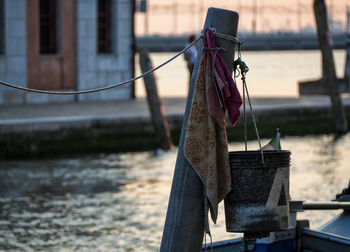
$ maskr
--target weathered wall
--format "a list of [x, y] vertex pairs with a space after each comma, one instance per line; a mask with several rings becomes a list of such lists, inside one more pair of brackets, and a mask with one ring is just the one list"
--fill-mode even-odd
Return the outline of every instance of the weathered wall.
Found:
[[[131, 1], [125, 0], [114, 0], [113, 9], [113, 39], [114, 37], [113, 45], [114, 49], [112, 54], [97, 54], [97, 40], [96, 42], [97, 31], [96, 21], [97, 15], [97, 0], [77, 0], [77, 33], [78, 83], [78, 90], [95, 88], [117, 83], [121, 81], [126, 80], [133, 77], [130, 63], [133, 56], [132, 47], [132, 28]], [[79, 100], [120, 99], [124, 99], [131, 98], [133, 94], [133, 88], [129, 84], [122, 87], [102, 92], [83, 95], [79, 96]]]
[[[15, 83], [21, 86], [26, 86], [27, 79], [26, 74], [26, 15], [25, 10], [26, 0], [4, 0], [4, 15], [5, 22], [4, 26], [5, 34], [5, 47], [4, 54], [0, 55], [0, 79], [8, 82]], [[0, 87], [0, 103], [21, 103], [25, 101], [25, 96], [20, 92], [1, 86]]]
[[[114, 84], [133, 77], [133, 58], [132, 41], [133, 33], [132, 1], [124, 0], [114, 0], [114, 18], [113, 22], [114, 50], [113, 54], [97, 54], [97, 31], [97, 0], [62, 0], [64, 9], [68, 2], [74, 2], [75, 21], [71, 20], [68, 22], [76, 22], [74, 26], [63, 22], [62, 26], [73, 28], [75, 35], [62, 41], [62, 53], [66, 55], [64, 59], [71, 63], [63, 65], [61, 79], [68, 80], [70, 84], [57, 86], [54, 82], [49, 88], [45, 86], [48, 80], [39, 74], [35, 74], [34, 78], [38, 79], [40, 83], [39, 88], [52, 89], [62, 88], [71, 89], [75, 87], [79, 90], [101, 87], [110, 84]], [[27, 67], [32, 65], [31, 56], [27, 52], [27, 36], [31, 30], [27, 30], [29, 25], [28, 21], [37, 23], [37, 18], [27, 18], [28, 8], [27, 3], [34, 1], [18, 0], [5, 0], [5, 50], [4, 54], [0, 54], [0, 80], [21, 85], [27, 87], [30, 74]], [[43, 103], [55, 101], [92, 100], [127, 99], [133, 97], [133, 89], [131, 84], [119, 88], [102, 92], [77, 96], [64, 96], [26, 93], [5, 87], [0, 86], [0, 104], [23, 103]], [[50, 55], [32, 64], [40, 64], [39, 68], [56, 65], [57, 61], [53, 63]], [[76, 47], [76, 52], [72, 51], [70, 47]], [[74, 59], [67, 59], [70, 57], [77, 57]], [[30, 45], [34, 41], [28, 41]], [[73, 86], [71, 80], [75, 80]], [[28, 86], [36, 87], [36, 84]], [[48, 75], [57, 75], [53, 73]]]

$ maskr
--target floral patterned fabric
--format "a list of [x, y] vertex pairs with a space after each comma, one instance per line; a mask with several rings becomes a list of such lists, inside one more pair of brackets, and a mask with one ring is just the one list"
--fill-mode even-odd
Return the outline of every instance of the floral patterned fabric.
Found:
[[215, 89], [215, 85], [212, 72], [212, 64], [210, 54], [204, 50], [201, 60], [197, 78], [195, 84], [193, 97], [188, 124], [187, 124], [184, 148], [184, 152], [185, 156], [200, 177], [206, 189], [206, 194], [209, 202], [209, 206], [212, 220], [216, 223], [219, 202], [231, 191], [231, 179], [228, 152], [225, 118], [225, 108], [217, 108], [217, 113], [222, 113], [215, 119], [210, 115], [208, 109], [208, 104], [210, 100], [210, 106], [218, 106], [218, 98]]

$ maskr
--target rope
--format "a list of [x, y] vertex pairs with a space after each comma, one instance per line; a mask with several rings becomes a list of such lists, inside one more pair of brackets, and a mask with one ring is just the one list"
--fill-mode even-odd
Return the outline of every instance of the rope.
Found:
[[[236, 37], [221, 33], [217, 32], [216, 29], [217, 28], [206, 28], [212, 30], [215, 36], [216, 36], [223, 39], [229, 40], [234, 42], [235, 44], [240, 45], [242, 44], [238, 38]], [[202, 30], [202, 35], [204, 32], [204, 30]]]
[[[198, 42], [203, 36], [203, 31], [199, 37], [198, 37], [181, 51], [171, 58], [154, 68], [138, 76], [128, 80], [115, 84], [103, 87], [92, 89], [77, 91], [57, 91], [41, 90], [23, 87], [16, 84], [8, 83], [0, 80], [1, 85], [27, 92], [46, 94], [61, 95], [75, 95], [84, 94], [103, 91], [106, 90], [119, 87], [135, 81], [146, 76], [150, 74], [169, 63], [182, 54], [192, 46]], [[236, 37], [224, 34], [217, 32], [215, 28], [209, 28], [214, 31], [214, 35], [221, 38], [233, 41], [240, 46], [241, 42]], [[226, 50], [223, 48], [216, 48], [220, 50]], [[204, 48], [207, 49], [209, 48]]]
[[249, 106], [251, 113], [254, 126], [258, 142], [262, 160], [262, 164], [264, 164], [264, 156], [261, 144], [261, 142], [257, 126], [255, 118], [252, 107], [250, 97], [249, 95], [247, 86], [245, 78], [245, 74], [242, 73], [242, 81], [245, 88], [248, 101]]
[[245, 97], [247, 97], [248, 102], [252, 118], [252, 119], [256, 134], [259, 145], [260, 152], [261, 154], [262, 164], [264, 164], [264, 156], [263, 151], [261, 146], [261, 142], [258, 130], [256, 121], [252, 107], [250, 98], [246, 82], [246, 74], [249, 70], [248, 66], [246, 65], [244, 61], [242, 61], [240, 56], [241, 56], [240, 44], [239, 43], [238, 52], [239, 57], [234, 63], [234, 76], [238, 78], [239, 74], [236, 75], [236, 71], [238, 71], [238, 67], [240, 68], [241, 80], [242, 80], [243, 88], [243, 103], [244, 123], [244, 129], [245, 147], [245, 151], [247, 151], [247, 129], [246, 114], [246, 110]]
[[244, 123], [244, 133], [245, 147], [245, 151], [247, 151], [247, 126], [246, 109], [246, 105], [245, 98], [246, 100], [245, 96], [246, 90], [243, 82], [242, 81], [243, 91], [243, 107]]
[[[238, 46], [238, 58], [235, 62], [234, 60], [234, 78], [239, 77], [240, 73], [239, 69], [238, 71], [238, 66], [240, 66], [242, 74], [243, 77], [243, 73], [245, 75], [249, 70], [249, 68], [248, 67], [244, 68], [242, 65], [241, 54], [241, 43], [239, 43]], [[249, 150], [248, 149], [247, 144], [247, 126], [246, 107], [246, 101], [245, 103], [246, 97], [246, 89], [242, 78], [243, 99], [243, 108], [244, 126], [244, 135], [245, 151]], [[237, 70], [238, 74], [236, 76], [236, 72]], [[244, 80], [245, 80], [245, 76], [244, 76]]]
[[0, 80], [0, 84], [8, 87], [28, 92], [47, 94], [64, 95], [73, 95], [84, 94], [102, 91], [122, 86], [131, 82], [133, 82], [150, 74], [169, 63], [182, 54], [192, 46], [198, 42], [202, 37], [202, 35], [198, 37], [181, 51], [171, 58], [154, 68], [138, 76], [128, 80], [115, 84], [103, 87], [92, 89], [77, 91], [57, 91], [41, 90], [23, 87], [19, 86], [15, 84], [5, 82]]
[[225, 40], [230, 40], [234, 42], [238, 45], [241, 43], [237, 37], [232, 36], [221, 33], [214, 31], [214, 35], [215, 35], [220, 38], [227, 39]]

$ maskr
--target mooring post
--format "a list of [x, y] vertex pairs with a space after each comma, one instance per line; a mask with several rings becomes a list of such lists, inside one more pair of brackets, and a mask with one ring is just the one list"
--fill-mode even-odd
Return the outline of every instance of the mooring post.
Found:
[[342, 134], [347, 132], [347, 123], [339, 89], [339, 85], [335, 70], [333, 57], [331, 45], [331, 33], [328, 28], [328, 21], [326, 5], [325, 6], [324, 0], [314, 0], [314, 9], [317, 26], [318, 38], [319, 43], [322, 54], [322, 60], [324, 68], [325, 74], [324, 78], [329, 91], [330, 99], [331, 97], [332, 111], [333, 118], [334, 120], [336, 133]]
[[[160, 251], [163, 252], [193, 252], [200, 251], [202, 246], [204, 231], [204, 196], [202, 183], [194, 169], [189, 163], [184, 156], [184, 141], [186, 133], [186, 128], [190, 111], [195, 83], [198, 73], [199, 65], [202, 52], [203, 43], [201, 42], [200, 48], [191, 79], [191, 83], [185, 111], [177, 158], [165, 223]], [[237, 12], [214, 8], [209, 8], [203, 30], [207, 28], [215, 28], [217, 32], [232, 36], [237, 36], [238, 16]], [[226, 49], [222, 53], [223, 58], [231, 72], [233, 68], [234, 54], [235, 47], [232, 41], [219, 38], [216, 38], [217, 46]]]
[[[173, 148], [173, 146], [171, 138], [171, 134], [169, 129], [168, 122], [165, 115], [165, 111], [158, 94], [156, 82], [153, 73], [143, 77], [144, 81], [147, 95], [147, 99], [152, 121], [153, 126], [157, 141], [158, 147], [164, 150], [168, 150]], [[152, 67], [152, 63], [149, 56], [147, 49], [139, 49], [139, 59], [142, 73], [149, 71]]]
[[350, 8], [348, 5], [347, 8], [347, 23], [346, 42], [346, 57], [345, 70], [344, 77], [346, 84], [345, 83], [346, 89], [349, 93], [350, 91]]

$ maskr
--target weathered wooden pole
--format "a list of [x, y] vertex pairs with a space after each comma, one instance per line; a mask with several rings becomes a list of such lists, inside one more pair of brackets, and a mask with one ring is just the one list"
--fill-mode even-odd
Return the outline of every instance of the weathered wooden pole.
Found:
[[[191, 84], [187, 101], [177, 157], [169, 202], [160, 251], [163, 252], [193, 252], [200, 251], [202, 246], [204, 230], [204, 196], [202, 183], [194, 169], [189, 163], [184, 156], [184, 141], [189, 114], [192, 101], [195, 82], [197, 77], [200, 59], [202, 55], [202, 51], [203, 43], [201, 43], [191, 80]], [[215, 28], [217, 32], [232, 36], [237, 36], [238, 16], [237, 12], [214, 8], [209, 8], [203, 30], [207, 28]], [[217, 46], [227, 49], [222, 54], [224, 60], [231, 71], [233, 67], [234, 53], [235, 46], [232, 41], [216, 38]]]
[[[152, 122], [157, 140], [158, 147], [164, 150], [168, 150], [173, 148], [173, 146], [171, 138], [171, 134], [169, 129], [167, 120], [165, 116], [165, 111], [160, 99], [158, 95], [157, 87], [155, 78], [153, 74], [149, 74], [143, 78], [144, 80], [147, 96], [148, 105], [150, 110]], [[152, 64], [149, 55], [148, 51], [145, 49], [139, 49], [139, 58], [142, 74], [148, 71], [152, 68]]]
[[322, 60], [324, 68], [325, 74], [324, 78], [329, 91], [330, 96], [332, 105], [332, 113], [335, 125], [336, 133], [341, 134], [347, 132], [347, 123], [339, 89], [339, 85], [335, 70], [333, 57], [332, 50], [330, 43], [331, 34], [328, 28], [328, 23], [327, 10], [325, 5], [324, 0], [314, 0], [314, 9], [317, 26], [318, 38], [319, 43], [322, 54]]
[[350, 91], [350, 8], [348, 5], [347, 8], [347, 24], [346, 43], [346, 57], [345, 70], [344, 77], [346, 85], [346, 91], [347, 89], [349, 93]]

